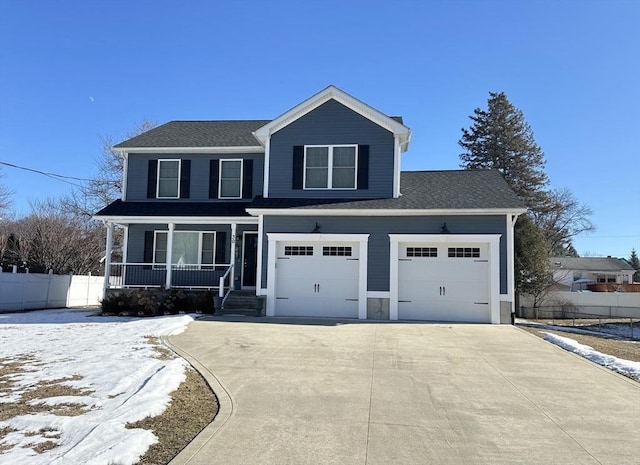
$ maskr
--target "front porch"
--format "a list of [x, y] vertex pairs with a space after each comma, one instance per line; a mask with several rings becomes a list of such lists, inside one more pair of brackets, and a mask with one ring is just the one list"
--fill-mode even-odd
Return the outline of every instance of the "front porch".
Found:
[[[249, 217], [210, 217], [204, 218], [198, 217], [172, 218], [165, 221], [156, 217], [106, 219], [107, 231], [105, 265], [105, 291], [132, 289], [180, 289], [213, 291], [225, 299], [232, 290], [255, 290], [258, 265], [258, 238], [260, 226], [257, 218]], [[117, 228], [122, 230], [122, 241], [119, 247], [114, 246]], [[122, 252], [122, 260], [112, 261], [113, 251], [120, 248]]]
[[174, 288], [212, 290], [226, 290], [233, 289], [234, 264], [196, 265], [173, 264], [170, 266], [153, 263], [110, 263], [108, 271], [105, 269], [105, 285], [107, 289], [148, 288], [158, 288], [169, 289]]

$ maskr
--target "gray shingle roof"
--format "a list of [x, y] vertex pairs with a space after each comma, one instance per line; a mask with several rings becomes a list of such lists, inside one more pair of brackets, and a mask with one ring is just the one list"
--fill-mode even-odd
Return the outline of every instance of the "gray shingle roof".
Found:
[[550, 259], [553, 269], [561, 269], [585, 271], [610, 271], [633, 270], [635, 269], [623, 260], [617, 258], [607, 257], [552, 257]]
[[171, 121], [118, 144], [113, 147], [118, 148], [163, 148], [174, 147], [178, 148], [191, 147], [253, 147], [261, 145], [252, 134], [252, 132], [268, 123], [270, 120], [221, 120], [219, 121]]
[[211, 217], [224, 216], [250, 216], [245, 212], [249, 202], [163, 202], [158, 202], [154, 201], [150, 202], [124, 202], [120, 200], [116, 200], [95, 214], [99, 217], [103, 216], [107, 217], [114, 216], [118, 217], [137, 216], [174, 216], [178, 217], [201, 216]]
[[[259, 128], [267, 124], [270, 120], [214, 120], [210, 121], [171, 121], [118, 144], [113, 148], [165, 148], [212, 147], [255, 147], [260, 145], [252, 133]], [[402, 124], [402, 117], [394, 116], [390, 118]]]
[[360, 200], [344, 199], [281, 199], [256, 197], [248, 208], [275, 209], [289, 208], [302, 209], [351, 209], [355, 210], [368, 209], [414, 209], [455, 210], [478, 209], [511, 209], [522, 210], [526, 208], [523, 202], [513, 191], [497, 170], [458, 170], [454, 171], [409, 171], [401, 173], [401, 198]]

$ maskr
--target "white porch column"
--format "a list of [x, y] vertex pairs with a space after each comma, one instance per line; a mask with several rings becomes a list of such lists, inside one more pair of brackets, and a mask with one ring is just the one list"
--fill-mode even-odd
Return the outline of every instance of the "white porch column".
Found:
[[[230, 254], [231, 258], [230, 260], [230, 264], [235, 264], [236, 250], [237, 243], [236, 245], [237, 224], [235, 223], [231, 223], [231, 245]], [[233, 278], [232, 276], [232, 280], [233, 282]]]
[[112, 249], [113, 245], [113, 232], [114, 226], [111, 222], [106, 224], [107, 229], [106, 240], [106, 249], [105, 262], [104, 282], [103, 286], [104, 290], [108, 289], [109, 287]]
[[175, 225], [174, 223], [169, 223], [168, 226], [167, 242], [166, 261], [166, 276], [165, 289], [171, 289], [172, 265], [172, 258], [173, 240]]
[[257, 253], [256, 276], [256, 295], [259, 296], [264, 295], [262, 291], [262, 264], [263, 242], [263, 215], [258, 216], [258, 238]]

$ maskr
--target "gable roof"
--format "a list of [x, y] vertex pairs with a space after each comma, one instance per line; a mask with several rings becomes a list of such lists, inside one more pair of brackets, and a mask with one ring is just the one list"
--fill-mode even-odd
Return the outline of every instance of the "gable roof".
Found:
[[274, 133], [310, 112], [328, 101], [333, 99], [382, 127], [388, 130], [400, 138], [401, 150], [406, 152], [411, 136], [411, 130], [403, 124], [401, 119], [390, 117], [332, 85], [331, 85], [300, 103], [278, 117], [259, 128], [254, 133], [255, 137], [264, 145], [269, 137]]
[[248, 208], [249, 214], [254, 210], [271, 210], [268, 214], [273, 214], [277, 209], [282, 215], [292, 211], [301, 212], [306, 209], [310, 213], [322, 210], [344, 210], [352, 214], [375, 214], [374, 210], [399, 210], [405, 212], [413, 210], [422, 212], [426, 210], [459, 212], [470, 212], [474, 210], [489, 210], [510, 211], [522, 214], [526, 209], [524, 202], [517, 196], [497, 170], [456, 170], [454, 171], [406, 171], [401, 173], [401, 196], [397, 198], [369, 199], [365, 200], [337, 199], [265, 198], [261, 196], [256, 197]]
[[118, 144], [113, 147], [117, 149], [152, 148], [200, 148], [223, 147], [250, 147], [254, 148], [261, 146], [251, 132], [267, 124], [270, 120], [220, 120], [216, 121], [171, 121]]
[[608, 257], [553, 257], [549, 259], [552, 265], [553, 269], [560, 269], [586, 271], [597, 272], [611, 272], [627, 270], [631, 270], [636, 271], [633, 267], [623, 260], [618, 258]]

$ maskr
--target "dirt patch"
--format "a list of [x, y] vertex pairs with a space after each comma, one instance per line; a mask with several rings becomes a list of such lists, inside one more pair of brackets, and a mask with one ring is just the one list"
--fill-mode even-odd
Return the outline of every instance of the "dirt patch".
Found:
[[[67, 403], [48, 405], [37, 401], [53, 397], [66, 396], [83, 396], [90, 394], [90, 390], [83, 390], [64, 384], [65, 382], [79, 380], [83, 378], [77, 375], [46, 381], [30, 386], [19, 386], [16, 380], [20, 375], [29, 371], [38, 363], [33, 356], [26, 356], [10, 360], [0, 358], [0, 394], [8, 395], [20, 391], [17, 398], [14, 402], [1, 403], [0, 422], [14, 417], [43, 412], [61, 416], [76, 416], [87, 412], [87, 407], [81, 404]], [[52, 440], [27, 445], [36, 452], [41, 453], [59, 446]], [[10, 433], [18, 430], [6, 427], [0, 429], [0, 453], [13, 449], [13, 445], [2, 443], [3, 439]], [[43, 434], [48, 438], [55, 439], [59, 438], [59, 432], [52, 430], [41, 430], [37, 432], [26, 432], [24, 436], [35, 436]]]
[[[15, 402], [5, 403], [0, 411], [0, 422], [15, 417], [34, 413], [47, 412], [55, 415], [64, 416], [76, 416], [87, 412], [87, 407], [81, 404], [69, 403], [63, 403], [52, 405], [34, 402], [32, 401], [42, 400], [53, 397], [66, 396], [84, 396], [90, 394], [90, 391], [76, 388], [63, 384], [65, 381], [82, 379], [80, 376], [71, 377], [41, 382], [36, 385], [28, 387], [23, 391]], [[14, 387], [15, 383], [9, 382], [8, 388]], [[19, 367], [16, 372], [20, 371]]]
[[147, 418], [135, 423], [128, 424], [127, 428], [141, 428], [153, 431], [160, 441], [150, 447], [137, 465], [151, 465], [168, 463], [176, 455], [205, 427], [212, 421], [218, 411], [218, 401], [206, 382], [198, 372], [193, 369], [188, 369], [186, 373], [186, 380], [171, 395], [171, 401], [167, 409], [159, 416]]
[[519, 326], [520, 328], [544, 339], [544, 332], [551, 333], [556, 335], [573, 339], [580, 343], [591, 347], [595, 350], [599, 352], [617, 357], [622, 359], [640, 362], [640, 343], [631, 341], [579, 334], [559, 330], [541, 329], [523, 326]]
[[145, 341], [152, 345], [154, 349], [157, 354], [155, 358], [162, 360], [170, 360], [175, 358], [175, 354], [165, 346], [162, 343], [159, 337], [151, 336], [145, 336]]
[[0, 454], [9, 450], [14, 447], [11, 445], [3, 443], [3, 439], [10, 433], [17, 431], [15, 429], [7, 427], [2, 427], [4, 428], [0, 428]]
[[52, 441], [46, 441], [41, 443], [33, 444], [29, 444], [25, 447], [28, 447], [38, 453], [42, 453], [49, 450], [53, 449], [58, 446], [58, 444]]

